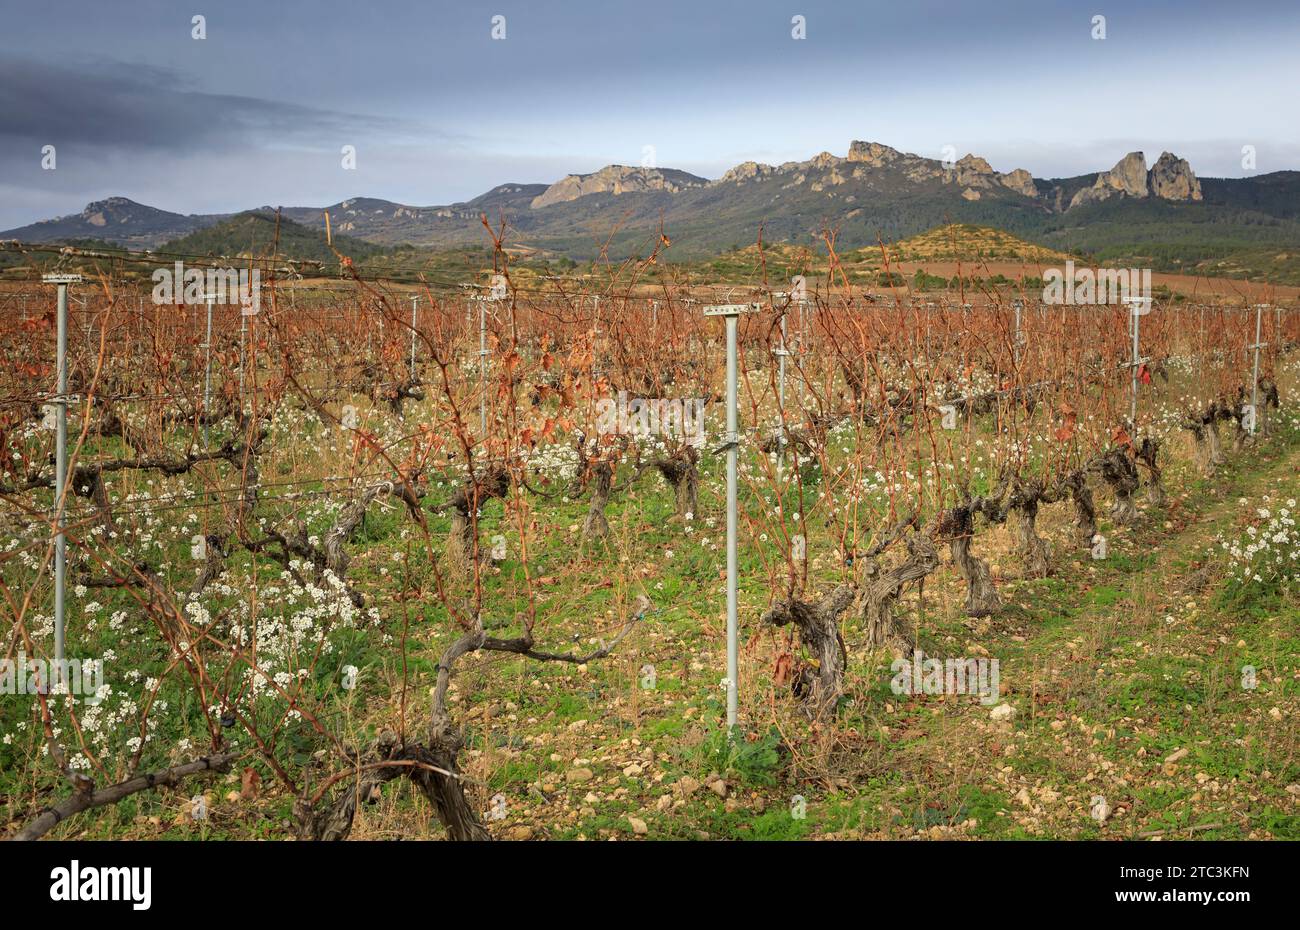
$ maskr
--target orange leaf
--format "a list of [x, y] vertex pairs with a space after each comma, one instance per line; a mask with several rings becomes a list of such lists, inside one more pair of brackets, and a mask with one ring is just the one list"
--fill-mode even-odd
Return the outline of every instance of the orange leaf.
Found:
[[781, 687], [787, 684], [790, 680], [792, 672], [793, 662], [793, 658], [788, 652], [784, 652], [777, 657], [775, 665], [774, 676], [774, 683], [777, 687]]
[[245, 767], [242, 773], [240, 797], [241, 800], [255, 800], [258, 796], [261, 779], [260, 775], [251, 767]]

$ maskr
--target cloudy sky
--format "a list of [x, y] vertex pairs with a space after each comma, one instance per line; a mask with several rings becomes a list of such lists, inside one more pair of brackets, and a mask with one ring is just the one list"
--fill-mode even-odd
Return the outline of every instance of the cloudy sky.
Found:
[[[1142, 149], [1152, 162], [1165, 148], [1189, 159], [1200, 176], [1228, 176], [1300, 168], [1300, 4], [1292, 0], [995, 0], [989, 2], [766, 0], [546, 0], [190, 1], [0, 0], [0, 229], [80, 210], [86, 202], [117, 194], [177, 212], [225, 212], [261, 205], [325, 205], [359, 194], [427, 206], [471, 198], [501, 182], [547, 182], [612, 163], [653, 163], [715, 177], [737, 162], [803, 160], [824, 150], [843, 155], [852, 139], [871, 140], [937, 158], [946, 148], [983, 155], [1000, 171], [1023, 166], [1039, 177], [1069, 176], [1109, 167], [1128, 151]], [[55, 145], [56, 170], [41, 168], [45, 145]], [[1258, 167], [1244, 170], [1241, 151], [1254, 145]], [[206, 39], [193, 38], [195, 14], [205, 15]], [[344, 145], [356, 149], [356, 169], [342, 167]], [[802, 16], [807, 38], [794, 39], [793, 17]], [[494, 16], [504, 16], [504, 39], [493, 38]], [[1105, 39], [1094, 38], [1096, 16], [1104, 16]]]

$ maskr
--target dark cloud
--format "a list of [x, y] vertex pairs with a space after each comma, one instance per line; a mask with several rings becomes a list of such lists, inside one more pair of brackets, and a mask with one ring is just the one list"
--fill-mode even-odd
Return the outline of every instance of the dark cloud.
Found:
[[83, 70], [11, 58], [0, 61], [0, 143], [61, 143], [82, 146], [100, 146], [115, 150], [147, 150], [177, 153], [262, 146], [272, 139], [283, 145], [337, 144], [382, 135], [388, 138], [410, 134], [414, 128], [405, 121], [333, 111], [254, 97], [211, 93], [194, 88], [181, 73], [160, 67], [108, 62]]

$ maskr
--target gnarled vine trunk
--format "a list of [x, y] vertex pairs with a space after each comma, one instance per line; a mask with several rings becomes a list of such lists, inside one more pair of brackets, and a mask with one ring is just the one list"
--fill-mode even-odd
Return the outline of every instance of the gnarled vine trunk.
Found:
[[[429, 801], [451, 841], [481, 841], [491, 839], [469, 799], [458, 765], [458, 756], [464, 741], [453, 721], [447, 698], [453, 668], [460, 658], [480, 650], [506, 652], [541, 661], [557, 661], [581, 665], [608, 656], [646, 614], [652, 604], [642, 595], [637, 600], [635, 612], [611, 641], [587, 655], [549, 653], [535, 650], [531, 628], [526, 628], [523, 636], [504, 640], [487, 636], [479, 618], [443, 652], [439, 660], [427, 744], [408, 743], [390, 731], [382, 732], [368, 752], [360, 758], [353, 754], [341, 775], [352, 777], [325, 807], [317, 808], [325, 792], [324, 787], [312, 798], [305, 787], [293, 806], [300, 840], [346, 840], [352, 828], [358, 800], [369, 801], [384, 783], [402, 776], [409, 778]], [[336, 775], [325, 788], [341, 777]]]
[[1110, 512], [1111, 518], [1116, 525], [1126, 525], [1137, 519], [1138, 514], [1133, 496], [1139, 485], [1138, 473], [1132, 459], [1120, 448], [1112, 448], [1097, 459], [1097, 470], [1110, 487], [1114, 495], [1114, 500]]
[[1162, 470], [1158, 463], [1158, 454], [1162, 441], [1148, 436], [1143, 438], [1136, 450], [1136, 460], [1146, 468], [1148, 473], [1147, 495], [1148, 503], [1154, 506], [1163, 506], [1166, 498], [1162, 483]]
[[909, 556], [897, 566], [885, 570], [874, 556], [863, 560], [860, 612], [869, 645], [874, 648], [888, 647], [902, 656], [910, 656], [915, 648], [915, 631], [905, 626], [894, 613], [894, 606], [908, 582], [921, 581], [939, 566], [939, 557], [929, 537], [922, 532], [913, 532], [905, 538]]
[[1196, 432], [1197, 450], [1204, 469], [1207, 475], [1212, 475], [1224, 461], [1221, 444], [1219, 438], [1217, 422], [1213, 420], [1202, 425], [1201, 429]]
[[699, 476], [698, 467], [699, 452], [694, 446], [682, 446], [670, 456], [655, 460], [654, 466], [671, 486], [674, 492], [676, 515], [681, 516], [697, 513]]
[[604, 460], [597, 460], [591, 464], [591, 499], [583, 530], [584, 538], [591, 540], [602, 539], [608, 535], [610, 528], [604, 512], [610, 498], [613, 480], [613, 466]]
[[1273, 418], [1269, 416], [1268, 411], [1271, 407], [1275, 411], [1280, 409], [1280, 392], [1276, 382], [1266, 376], [1260, 376], [1258, 383], [1258, 393], [1256, 415], [1257, 434], [1270, 434], [1273, 430]]
[[1009, 509], [1017, 515], [1016, 530], [1019, 550], [1025, 565], [1025, 578], [1043, 578], [1051, 574], [1051, 549], [1049, 543], [1036, 532], [1036, 520], [1041, 503], [1052, 501], [1041, 478], [1032, 478], [1017, 482], [1008, 503]]
[[1217, 426], [1218, 420], [1231, 417], [1231, 412], [1221, 400], [1210, 401], [1205, 410], [1195, 410], [1185, 416], [1182, 426], [1193, 433], [1199, 467], [1206, 476], [1211, 476], [1224, 461]]
[[488, 500], [505, 497], [509, 489], [509, 474], [505, 469], [497, 467], [489, 470], [481, 480], [467, 480], [452, 498], [448, 505], [451, 511], [451, 523], [444, 558], [452, 571], [465, 574], [472, 568], [476, 552], [481, 558], [483, 551], [477, 540], [477, 513]]
[[1070, 473], [1062, 479], [1062, 491], [1068, 491], [1075, 510], [1076, 536], [1077, 543], [1085, 549], [1090, 548], [1097, 531], [1095, 502], [1090, 488], [1088, 484], [1087, 471], [1081, 468]]
[[974, 510], [968, 504], [947, 510], [940, 520], [939, 531], [949, 542], [951, 556], [967, 586], [966, 614], [971, 617], [987, 616], [1000, 610], [1001, 604], [988, 564], [971, 553], [971, 544], [974, 534]]
[[812, 657], [812, 663], [801, 663], [792, 680], [792, 690], [802, 701], [805, 712], [814, 719], [833, 711], [842, 692], [842, 682], [847, 663], [847, 652], [838, 628], [838, 618], [853, 601], [854, 593], [850, 585], [841, 585], [825, 596], [816, 605], [794, 598], [787, 598], [770, 607], [762, 616], [762, 622], [779, 628], [794, 623], [798, 630], [801, 644]]

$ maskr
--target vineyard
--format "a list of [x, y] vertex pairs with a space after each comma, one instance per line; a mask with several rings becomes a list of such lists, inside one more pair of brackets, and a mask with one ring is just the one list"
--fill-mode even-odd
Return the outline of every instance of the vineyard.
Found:
[[[1149, 305], [1050, 305], [1015, 285], [961, 293], [851, 284], [833, 270], [814, 281], [712, 287], [641, 280], [653, 257], [587, 276], [514, 279], [498, 243], [496, 286], [401, 285], [360, 277], [303, 280], [265, 263], [260, 305], [155, 302], [148, 283], [91, 273], [67, 288], [66, 393], [58, 391], [58, 288], [35, 279], [0, 290], [0, 561], [6, 658], [25, 661], [0, 706], [0, 835], [22, 838], [631, 838], [1300, 836], [1295, 729], [1297, 658], [1300, 318], [1289, 305], [1176, 299]], [[736, 676], [727, 672], [728, 455], [736, 457]], [[737, 429], [728, 429], [728, 342], [718, 306], [734, 308]], [[53, 673], [58, 638], [82, 688]], [[66, 482], [59, 482], [57, 432], [66, 409]], [[66, 539], [66, 573], [57, 578], [58, 532]]]

